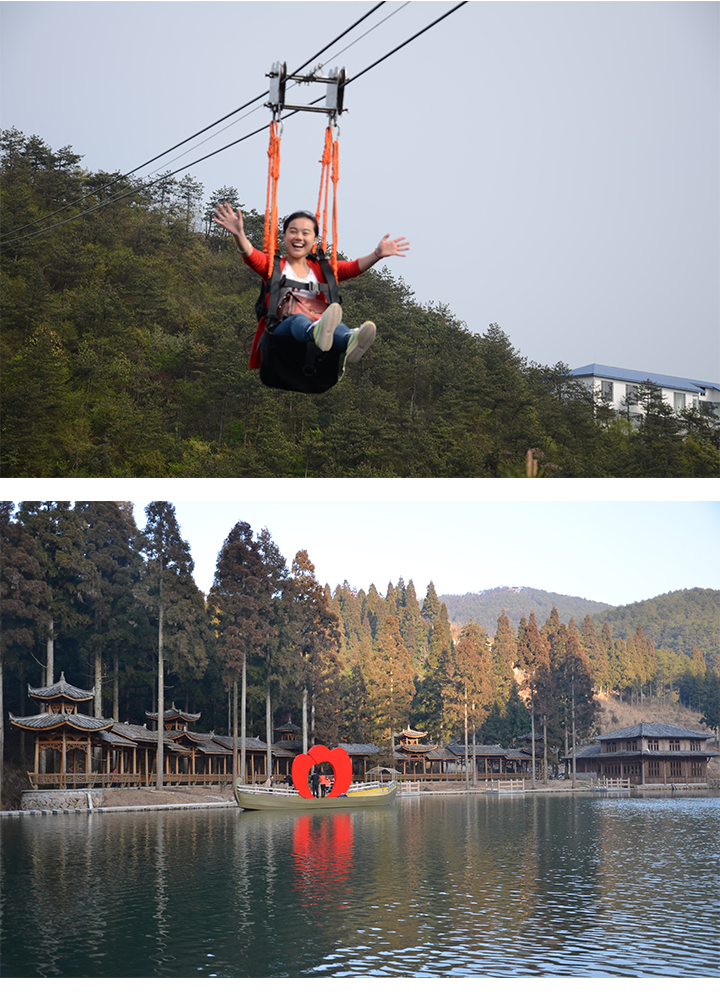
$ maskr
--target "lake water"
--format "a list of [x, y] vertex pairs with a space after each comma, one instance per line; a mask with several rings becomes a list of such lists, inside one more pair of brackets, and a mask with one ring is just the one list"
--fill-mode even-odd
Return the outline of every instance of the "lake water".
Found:
[[400, 798], [391, 808], [317, 816], [250, 813], [236, 809], [41, 815], [0, 818], [0, 977], [203, 977], [720, 977], [720, 796], [644, 797], [555, 794], [517, 796], [454, 795]]

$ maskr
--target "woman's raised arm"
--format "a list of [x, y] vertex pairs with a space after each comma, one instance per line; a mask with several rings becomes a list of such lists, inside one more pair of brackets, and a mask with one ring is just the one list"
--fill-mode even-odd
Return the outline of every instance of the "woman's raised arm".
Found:
[[247, 238], [244, 231], [244, 225], [242, 215], [239, 209], [235, 212], [230, 205], [226, 203], [218, 206], [215, 212], [215, 222], [229, 232], [234, 238], [243, 256], [249, 256], [253, 250], [253, 246]]
[[379, 241], [377, 248], [372, 253], [358, 259], [358, 265], [361, 272], [365, 272], [382, 258], [390, 256], [405, 256], [410, 247], [408, 240], [404, 237], [399, 237], [395, 239], [390, 239], [390, 232]]

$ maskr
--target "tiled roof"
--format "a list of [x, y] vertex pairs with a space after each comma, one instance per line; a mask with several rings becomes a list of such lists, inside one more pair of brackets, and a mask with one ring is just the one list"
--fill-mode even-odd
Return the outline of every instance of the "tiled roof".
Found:
[[708, 388], [720, 391], [720, 384], [701, 379], [689, 379], [597, 364], [591, 364], [569, 371], [571, 377], [596, 377], [622, 381], [638, 384], [644, 381], [650, 381], [660, 386], [688, 392], [696, 392]]
[[200, 744], [196, 745], [196, 751], [203, 754], [212, 755], [232, 755], [232, 748], [227, 748], [214, 740], [212, 741], [207, 741]]
[[[601, 754], [601, 746], [598, 744], [591, 744], [593, 745], [578, 746], [575, 753], [575, 759], [587, 759], [599, 757]], [[560, 761], [572, 761], [572, 751], [566, 756], [562, 756]]]
[[[246, 737], [245, 742], [245, 748], [254, 751], [265, 751], [267, 747], [266, 743], [257, 737]], [[232, 750], [233, 738], [231, 735], [220, 735], [214, 734], [213, 739], [222, 745], [227, 747]], [[241, 738], [238, 736], [238, 747], [241, 748]]]
[[[448, 760], [455, 761], [457, 757], [454, 753], [447, 748], [442, 746], [438, 746], [428, 753], [427, 758], [428, 760], [437, 761], [443, 761]], [[403, 756], [396, 753], [396, 757], [400, 759], [404, 758]]]
[[[515, 758], [525, 757], [525, 753], [518, 750], [505, 749], [499, 745], [475, 745], [475, 754], [481, 756], [509, 757], [512, 753]], [[451, 742], [447, 748], [457, 756], [464, 756], [465, 752], [465, 745], [457, 742]], [[473, 746], [468, 744], [468, 755], [472, 756], [473, 752]]]
[[344, 749], [349, 755], [362, 755], [379, 754], [379, 748], [373, 744], [356, 744], [340, 743], [339, 747]]
[[171, 736], [175, 739], [179, 739], [183, 738], [187, 739], [192, 743], [198, 744], [212, 741], [215, 738], [213, 733], [186, 731], [178, 731], [176, 732], [166, 732], [165, 735], [166, 738]]
[[62, 727], [65, 725], [76, 730], [88, 732], [106, 730], [111, 728], [115, 722], [111, 719], [97, 718], [82, 714], [70, 713], [45, 713], [29, 717], [16, 717], [10, 713], [9, 717], [13, 725], [29, 730], [51, 730]]
[[32, 688], [28, 683], [28, 692], [31, 697], [42, 700], [49, 700], [61, 698], [65, 698], [75, 701], [86, 701], [94, 698], [94, 688], [90, 690], [86, 690], [75, 687], [66, 682], [64, 675], [62, 671], [59, 680], [55, 683], [49, 686], [42, 688]]
[[121, 736], [112, 730], [103, 730], [98, 733], [98, 738], [106, 742], [113, 748], [137, 747], [137, 743]]
[[290, 721], [285, 724], [274, 728], [275, 732], [297, 732], [302, 730], [299, 726]]
[[592, 740], [600, 741], [646, 737], [681, 738], [696, 738], [709, 739], [713, 737], [712, 732], [701, 732], [659, 723], [641, 722], [635, 725], [597, 736]]
[[[190, 713], [180, 710], [173, 704], [171, 708], [163, 711], [163, 720], [172, 720], [181, 719], [188, 722], [193, 721], [197, 721], [201, 717], [201, 713]], [[157, 721], [158, 717], [158, 712], [145, 711], [146, 715], [149, 719]]]

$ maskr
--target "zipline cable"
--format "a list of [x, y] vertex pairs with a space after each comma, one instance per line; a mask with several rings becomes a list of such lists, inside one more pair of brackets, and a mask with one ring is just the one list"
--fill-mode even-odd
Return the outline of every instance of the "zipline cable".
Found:
[[[114, 178], [98, 190], [91, 192], [64, 206], [31, 222], [5, 233], [4, 238], [44, 221], [63, 211], [73, 207], [89, 197], [101, 193], [119, 181], [127, 179], [146, 167], [191, 141], [235, 115], [268, 96], [270, 91], [266, 91], [226, 115], [161, 153], [146, 161], [127, 173]], [[304, 68], [326, 50], [344, 37], [386, 2], [381, 0], [351, 25], [302, 64], [292, 75], [297, 75]]]
[[[141, 185], [110, 200], [102, 202], [82, 212], [78, 213], [70, 218], [62, 220], [37, 232], [28, 234], [9, 241], [8, 243], [0, 242], [0, 246], [8, 245], [12, 245], [43, 234], [56, 228], [85, 216], [104, 207], [107, 207], [121, 200], [123, 200], [136, 194], [159, 183], [161, 179], [165, 179], [190, 168], [256, 135], [268, 130], [271, 125], [265, 125], [253, 131], [198, 159], [168, 174], [163, 175], [163, 177]], [[378, 59], [353, 77], [346, 80], [345, 86], [358, 79], [409, 44], [449, 16], [467, 3], [467, 0], [463, 0], [459, 3], [432, 22], [386, 54]], [[120, 180], [128, 179], [132, 174], [128, 174], [115, 179], [108, 184], [105, 188], [101, 188], [97, 191], [93, 192], [87, 196], [98, 193]], [[281, 117], [283, 121], [292, 116], [301, 112], [297, 111], [292, 111]], [[323, 98], [319, 98], [310, 103], [319, 103]], [[21, 230], [12, 230], [16, 232]], [[52, 216], [44, 216], [46, 218]], [[304, 65], [303, 66], [307, 65], [307, 61]], [[173, 149], [178, 147], [176, 145]]]
[[468, 0], [463, 0], [459, 3], [434, 21], [376, 61], [354, 76], [346, 80], [346, 86], [358, 79], [388, 58], [393, 55], [439, 23], [468, 2]]

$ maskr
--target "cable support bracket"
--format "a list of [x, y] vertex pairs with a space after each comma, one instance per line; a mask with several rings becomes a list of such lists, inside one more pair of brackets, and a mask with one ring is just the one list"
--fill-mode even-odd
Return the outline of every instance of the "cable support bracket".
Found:
[[[269, 98], [265, 105], [271, 109], [276, 116], [285, 110], [318, 112], [327, 114], [334, 119], [346, 110], [343, 106], [346, 77], [344, 68], [333, 68], [327, 76], [319, 76], [315, 70], [311, 74], [288, 75], [286, 63], [275, 62], [267, 75], [270, 79]], [[327, 85], [325, 104], [302, 105], [286, 103], [285, 97], [287, 81], [309, 84], [316, 83]]]

